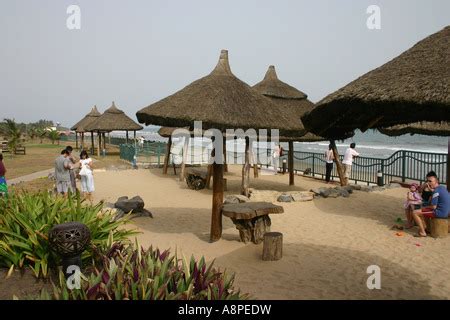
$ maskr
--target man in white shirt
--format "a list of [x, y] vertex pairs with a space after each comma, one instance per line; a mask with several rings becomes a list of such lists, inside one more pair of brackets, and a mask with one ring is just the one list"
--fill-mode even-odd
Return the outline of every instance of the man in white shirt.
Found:
[[344, 165], [344, 175], [346, 180], [345, 183], [348, 184], [348, 180], [350, 176], [353, 160], [354, 157], [358, 157], [359, 153], [354, 150], [356, 145], [355, 143], [351, 143], [350, 146], [345, 152], [344, 158], [342, 162]]

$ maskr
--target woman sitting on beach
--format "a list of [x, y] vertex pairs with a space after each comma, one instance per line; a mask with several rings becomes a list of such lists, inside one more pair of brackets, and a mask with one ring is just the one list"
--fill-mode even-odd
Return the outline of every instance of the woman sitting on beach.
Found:
[[79, 174], [81, 177], [81, 189], [85, 198], [89, 200], [92, 204], [93, 201], [91, 193], [95, 191], [94, 184], [92, 165], [93, 161], [84, 149], [80, 154], [80, 170]]
[[407, 218], [407, 224], [406, 228], [408, 229], [413, 227], [414, 223], [412, 214], [414, 210], [417, 210], [421, 208], [422, 202], [422, 198], [418, 191], [419, 187], [418, 184], [414, 183], [410, 185], [410, 189], [407, 194], [407, 197], [404, 205], [406, 218]]

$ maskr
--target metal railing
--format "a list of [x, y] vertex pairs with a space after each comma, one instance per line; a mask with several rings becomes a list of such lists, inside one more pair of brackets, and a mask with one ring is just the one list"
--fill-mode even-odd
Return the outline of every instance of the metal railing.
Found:
[[[395, 180], [400, 180], [404, 182], [408, 180], [422, 181], [425, 177], [426, 173], [432, 170], [435, 171], [440, 179], [441, 183], [446, 184], [446, 172], [447, 154], [441, 153], [430, 153], [402, 150], [396, 152], [386, 159], [370, 157], [358, 157], [353, 160], [353, 164], [350, 179], [356, 183], [363, 182], [376, 184], [378, 181], [378, 174], [382, 173], [385, 183]], [[317, 175], [325, 177], [326, 172], [325, 155], [321, 153], [294, 151], [294, 172], [303, 172], [309, 168], [313, 177]], [[137, 163], [146, 163], [160, 166], [163, 164], [166, 151], [167, 144], [162, 142], [146, 142], [143, 147], [137, 147], [136, 157]], [[188, 148], [187, 163], [192, 164], [203, 164], [207, 162], [209, 150], [205, 148], [198, 155], [194, 150], [195, 147], [191, 146]], [[120, 158], [132, 162], [134, 158], [135, 152], [134, 145], [128, 144], [120, 144]], [[259, 165], [269, 167], [270, 165], [267, 159], [271, 159], [271, 150], [261, 149], [255, 150], [255, 156]], [[227, 151], [227, 158], [230, 163], [239, 163], [243, 161], [244, 157], [243, 152], [237, 152]], [[183, 150], [181, 149], [171, 154], [170, 165], [175, 161], [181, 162]], [[279, 159], [278, 168], [282, 168], [282, 162], [288, 158], [288, 150], [286, 149], [283, 155]], [[331, 174], [333, 178], [339, 178], [335, 164]], [[340, 155], [341, 162], [344, 155]]]

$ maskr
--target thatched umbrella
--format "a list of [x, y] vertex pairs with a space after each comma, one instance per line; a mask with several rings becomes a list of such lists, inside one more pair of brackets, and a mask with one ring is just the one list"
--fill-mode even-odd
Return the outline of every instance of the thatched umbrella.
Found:
[[357, 79], [318, 102], [315, 109], [302, 117], [304, 124], [311, 132], [331, 138], [341, 138], [353, 130], [358, 128], [364, 131], [370, 128], [378, 129], [398, 125], [424, 121], [435, 122], [450, 121], [450, 79], [449, 75], [450, 25], [442, 30], [422, 40], [411, 48], [389, 62]]
[[[102, 114], [98, 111], [96, 105], [94, 105], [89, 113], [84, 116], [83, 118], [70, 128], [70, 130], [74, 130], [76, 133], [76, 147], [78, 150], [78, 133], [82, 134], [81, 135], [81, 145], [84, 149], [84, 136], [85, 130], [84, 128], [91, 123]], [[91, 137], [92, 141], [92, 149], [94, 144], [93, 141], [93, 136]]]
[[[194, 121], [202, 121], [202, 129], [218, 129], [223, 132], [227, 129], [239, 128], [244, 129], [262, 129], [279, 128], [282, 134], [292, 135], [299, 134], [291, 119], [279, 112], [278, 108], [270, 100], [259, 94], [248, 85], [233, 75], [228, 62], [228, 54], [227, 50], [222, 50], [218, 64], [210, 74], [194, 82], [177, 92], [137, 112], [138, 121], [147, 125], [152, 124], [173, 127], [181, 127], [188, 126], [192, 129]], [[211, 232], [210, 237], [211, 241], [216, 241], [221, 238], [222, 228], [221, 209], [223, 201], [223, 164], [215, 161], [213, 165], [213, 198]]]
[[128, 132], [133, 130], [134, 134], [134, 139], [136, 142], [136, 131], [144, 129], [138, 124], [126, 115], [123, 111], [118, 109], [113, 100], [112, 106], [105, 111], [101, 116], [97, 118], [92, 122], [83, 128], [87, 131], [93, 132], [96, 131], [99, 137], [99, 141], [98, 156], [100, 156], [101, 142], [101, 134], [103, 134], [103, 145], [105, 148], [105, 143], [104, 138], [105, 132], [118, 131], [126, 131], [126, 140], [128, 144]]
[[447, 188], [450, 192], [450, 122], [435, 123], [433, 122], [419, 122], [405, 125], [398, 125], [386, 128], [380, 128], [379, 131], [384, 134], [391, 136], [398, 136], [406, 134], [418, 134], [436, 136], [448, 136], [447, 168], [446, 169], [447, 172], [446, 179]]
[[279, 81], [275, 68], [272, 64], [268, 69], [263, 80], [252, 87], [257, 91], [270, 99], [275, 104], [279, 106], [283, 112], [291, 117], [291, 119], [295, 120], [299, 132], [303, 131], [306, 135], [295, 137], [280, 137], [280, 141], [287, 142], [289, 143], [288, 165], [289, 169], [289, 185], [294, 185], [294, 141], [303, 142], [323, 141], [328, 139], [307, 132], [299, 118], [306, 113], [314, 109], [314, 103], [307, 99], [307, 95], [299, 90], [280, 80]]

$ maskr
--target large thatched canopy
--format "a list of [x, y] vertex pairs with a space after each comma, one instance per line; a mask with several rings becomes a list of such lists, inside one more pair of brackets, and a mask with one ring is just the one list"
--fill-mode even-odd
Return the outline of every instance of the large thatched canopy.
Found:
[[94, 121], [101, 115], [98, 110], [96, 106], [94, 106], [89, 113], [73, 126], [69, 129], [73, 130], [77, 132], [85, 132], [86, 130], [85, 131], [86, 126], [87, 126]]
[[369, 72], [318, 102], [316, 108], [302, 118], [308, 130], [317, 134], [329, 137], [338, 138], [344, 134], [358, 128], [364, 131], [369, 128], [379, 128], [422, 121], [438, 122], [443, 121], [450, 121], [450, 78], [449, 74], [450, 56], [450, 25], [442, 30], [424, 39], [397, 57], [378, 68]]
[[223, 131], [236, 128], [247, 129], [279, 129], [281, 134], [291, 135], [303, 135], [303, 131], [299, 132], [297, 122], [283, 112], [267, 98], [255, 91], [248, 85], [233, 75], [228, 62], [228, 51], [222, 50], [218, 64], [210, 74], [200, 79], [195, 81], [179, 91], [138, 111], [136, 115], [139, 122], [147, 125], [151, 124], [172, 127], [192, 127], [194, 121], [202, 121], [203, 129], [215, 128]]
[[322, 141], [327, 139], [316, 135], [312, 133], [307, 133], [300, 118], [304, 114], [311, 111], [316, 106], [311, 101], [307, 99], [307, 95], [299, 90], [280, 80], [277, 75], [275, 68], [272, 64], [268, 69], [263, 80], [252, 87], [258, 92], [267, 97], [275, 104], [280, 107], [281, 111], [290, 117], [293, 126], [297, 126], [299, 132], [304, 132], [304, 135], [292, 137], [281, 136], [279, 141], [292, 141], [305, 142]]
[[99, 131], [103, 132], [118, 131], [136, 131], [141, 130], [144, 128], [135, 122], [130, 118], [121, 110], [116, 107], [114, 102], [112, 102], [112, 106], [106, 110], [103, 114], [85, 127], [85, 131]]
[[398, 136], [406, 134], [417, 134], [437, 136], [450, 136], [450, 122], [435, 123], [433, 122], [418, 122], [414, 123], [402, 125], [398, 125], [386, 128], [380, 128], [379, 131], [384, 134], [391, 136]]

